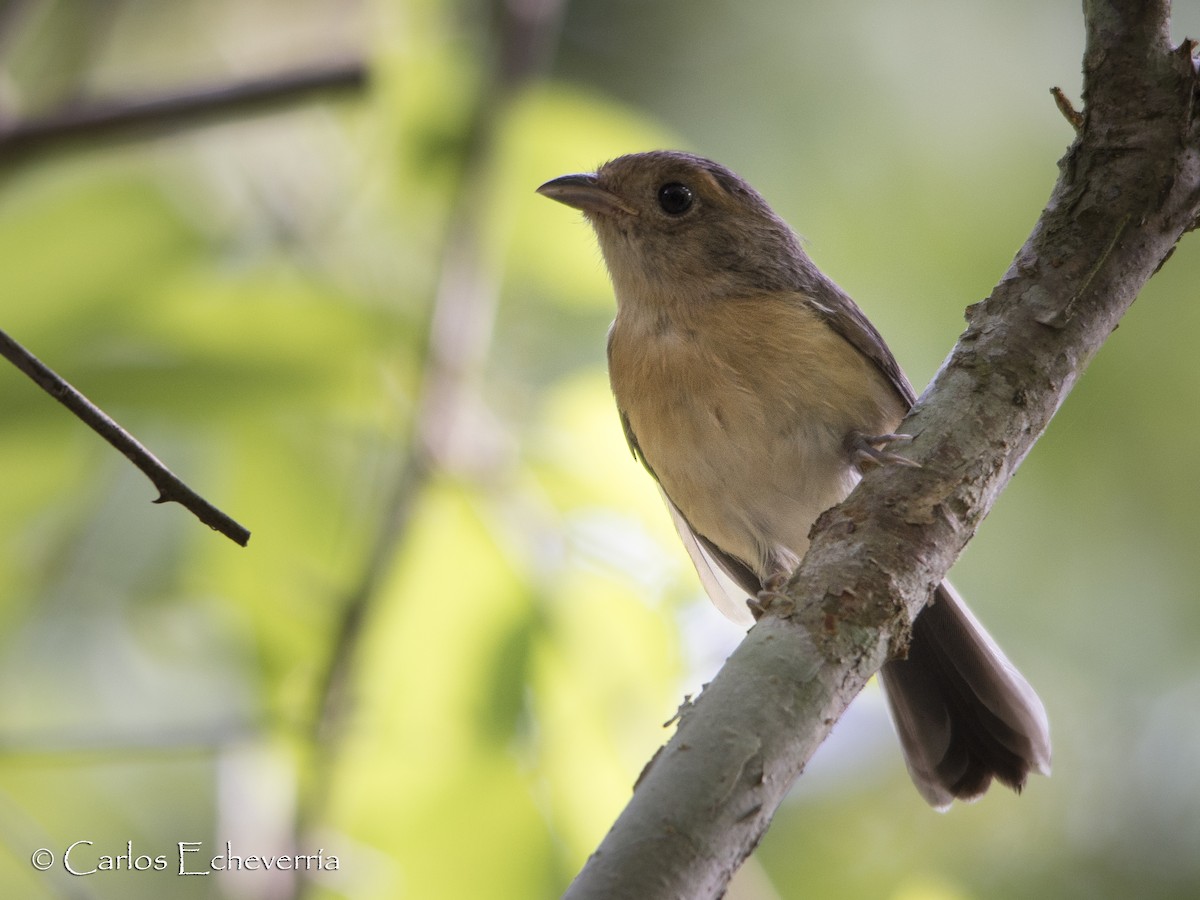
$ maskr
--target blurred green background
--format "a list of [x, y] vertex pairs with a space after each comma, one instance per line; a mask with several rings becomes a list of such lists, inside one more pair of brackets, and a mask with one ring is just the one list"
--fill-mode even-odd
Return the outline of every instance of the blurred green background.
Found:
[[[1071, 135], [1047, 89], [1078, 95], [1083, 22], [1078, 3], [642, 0], [408, 0], [10, 0], [0, 3], [0, 127], [102, 99], [129, 101], [356, 58], [371, 71], [366, 88], [101, 136], [86, 131], [17, 153], [0, 141], [0, 326], [88, 394], [201, 493], [254, 531], [240, 549], [173, 505], [151, 506], [155, 491], [129, 464], [6, 363], [0, 371], [0, 896], [28, 898], [532, 898], [558, 895], [608, 828], [680, 700], [710, 678], [740, 636], [704, 600], [650, 481], [627, 454], [608, 393], [602, 348], [613, 305], [599, 256], [579, 216], [532, 193], [540, 182], [632, 150], [672, 145], [718, 158], [748, 178], [805, 237], [812, 256], [868, 311], [918, 386], [927, 382], [963, 327], [962, 308], [987, 294], [1034, 223]], [[1200, 896], [1200, 555], [1197, 551], [1200, 251], [1188, 238], [1109, 341], [955, 569], [956, 583], [1047, 702], [1055, 743], [1055, 775], [938, 816], [910, 786], [876, 687], [863, 694], [812, 763], [730, 891], [730, 898], [1179, 898]], [[206, 870], [227, 845], [240, 857], [321, 852], [338, 870], [178, 876], [179, 842], [192, 842], [188, 870]], [[167, 869], [68, 875], [60, 857], [75, 841], [77, 870], [128, 852]], [[1200, 8], [1179, 3], [1173, 37], [1200, 36]], [[39, 847], [54, 854], [46, 873], [30, 862]]]

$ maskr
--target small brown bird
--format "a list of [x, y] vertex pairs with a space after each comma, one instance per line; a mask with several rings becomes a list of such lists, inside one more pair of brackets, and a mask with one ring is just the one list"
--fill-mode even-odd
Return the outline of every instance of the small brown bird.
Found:
[[[866, 464], [904, 461], [886, 447], [905, 438], [894, 434], [916, 395], [882, 338], [851, 299], [813, 264], [788, 226], [746, 182], [715, 162], [679, 151], [660, 151], [622, 156], [587, 174], [571, 174], [543, 183], [538, 192], [582, 211], [595, 230], [614, 287], [618, 310], [607, 341], [611, 382], [628, 444], [660, 486], [678, 531], [712, 600], [733, 621], [752, 622], [748, 599], [783, 585], [808, 547], [808, 533], [818, 515], [846, 498]], [[1050, 746], [1047, 716], [1038, 696], [945, 581], [915, 621], [907, 658], [888, 662], [880, 673], [911, 776], [922, 796], [936, 808], [980, 797], [994, 778], [1019, 792], [1030, 770], [1049, 774]]]

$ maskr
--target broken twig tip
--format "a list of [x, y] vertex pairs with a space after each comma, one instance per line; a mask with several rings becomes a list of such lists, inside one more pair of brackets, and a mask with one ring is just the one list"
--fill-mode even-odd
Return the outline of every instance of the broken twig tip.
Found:
[[1054, 85], [1050, 91], [1060, 112], [1077, 133], [1081, 132], [1084, 124], [1084, 116], [1076, 110], [1070, 100], [1060, 87]]

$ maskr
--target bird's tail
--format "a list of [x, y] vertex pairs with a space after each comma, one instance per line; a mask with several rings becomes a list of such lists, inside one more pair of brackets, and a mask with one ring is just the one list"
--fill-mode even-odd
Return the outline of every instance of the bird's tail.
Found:
[[1047, 714], [1036, 693], [970, 612], [950, 584], [944, 580], [915, 622], [907, 658], [888, 662], [880, 673], [911, 778], [924, 798], [935, 808], [946, 809], [954, 799], [973, 800], [985, 793], [993, 778], [1019, 792], [1031, 770], [1049, 775], [1051, 754]]

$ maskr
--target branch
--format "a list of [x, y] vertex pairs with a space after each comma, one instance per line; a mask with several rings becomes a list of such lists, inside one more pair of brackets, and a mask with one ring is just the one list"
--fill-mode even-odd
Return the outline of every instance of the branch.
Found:
[[163, 95], [90, 102], [41, 117], [0, 125], [0, 163], [26, 157], [71, 140], [110, 137], [147, 128], [162, 130], [203, 125], [214, 119], [255, 112], [283, 103], [307, 98], [317, 92], [353, 90], [361, 89], [367, 81], [367, 69], [362, 61], [351, 60], [325, 63], [278, 74], [251, 78], [222, 85], [194, 87]]
[[175, 475], [143, 445], [88, 399], [7, 334], [0, 330], [0, 353], [81, 420], [123, 454], [149, 478], [160, 493], [154, 503], [177, 502], [193, 513], [200, 521], [242, 546], [247, 544], [251, 532], [200, 496]]
[[1034, 230], [989, 298], [967, 309], [968, 328], [902, 427], [916, 437], [909, 454], [921, 468], [893, 467], [870, 471], [846, 502], [819, 518], [809, 551], [788, 587], [790, 602], [776, 602], [693, 705], [683, 712], [676, 734], [647, 766], [626, 809], [566, 893], [566, 898], [704, 898], [721, 896], [730, 877], [765, 833], [775, 810], [833, 724], [867, 681], [904, 641], [908, 628], [1103, 341], [1200, 212], [1200, 116], [1196, 115], [1198, 85], [1189, 43], [1174, 52], [1168, 45], [1168, 3], [1131, 0], [1088, 0], [1081, 131], [1060, 165], [1060, 177]]

